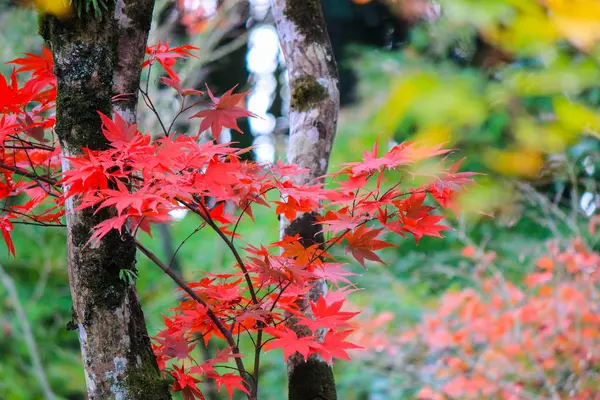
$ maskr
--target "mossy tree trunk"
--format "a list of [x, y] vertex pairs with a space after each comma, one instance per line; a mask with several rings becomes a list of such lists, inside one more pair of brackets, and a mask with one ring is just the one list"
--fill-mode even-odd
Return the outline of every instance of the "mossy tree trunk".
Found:
[[[305, 184], [326, 173], [336, 130], [339, 106], [338, 72], [319, 0], [272, 0], [271, 4], [288, 70], [291, 98], [289, 120], [290, 132], [287, 157], [289, 162], [297, 164], [301, 167], [310, 169], [309, 173], [294, 177], [296, 184]], [[306, 360], [298, 352], [288, 360], [289, 400], [337, 400], [333, 371], [322, 358], [315, 355]], [[286, 221], [282, 218], [281, 234], [291, 236], [299, 234], [306, 245], [323, 242], [323, 235], [318, 233], [320, 229], [315, 223], [315, 215], [308, 213], [298, 217], [293, 221]], [[308, 298], [315, 301], [326, 292], [327, 287], [323, 281], [318, 281], [311, 289]], [[303, 307], [308, 308], [308, 299], [304, 299]], [[297, 326], [296, 331], [300, 334], [305, 333]]]
[[[72, 200], [66, 203], [67, 221], [67, 251], [70, 286], [73, 304], [73, 320], [71, 326], [78, 331], [89, 400], [112, 399], [129, 400], [170, 399], [168, 384], [161, 378], [148, 336], [144, 317], [134, 284], [119, 278], [121, 269], [135, 270], [135, 245], [131, 234], [113, 231], [97, 244], [87, 244], [93, 227], [113, 214], [106, 208], [95, 214], [90, 210], [76, 210]], [[130, 124], [136, 121], [137, 94], [144, 52], [153, 10], [153, 0], [108, 0], [109, 9], [102, 12], [102, 19], [85, 13], [81, 17], [59, 20], [52, 16], [41, 16], [40, 21], [40, 32], [54, 55], [57, 84], [56, 121], [55, 130], [60, 140], [63, 155], [68, 156], [80, 153], [82, 147], [99, 150], [109, 146], [102, 132], [98, 111], [108, 115], [118, 111]], [[127, 100], [112, 104], [112, 97], [118, 94], [128, 94]], [[62, 168], [70, 168], [66, 161]]]

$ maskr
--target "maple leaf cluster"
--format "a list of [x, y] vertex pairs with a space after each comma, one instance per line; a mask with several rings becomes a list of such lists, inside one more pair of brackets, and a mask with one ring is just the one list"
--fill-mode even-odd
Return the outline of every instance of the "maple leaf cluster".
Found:
[[[53, 111], [56, 97], [56, 81], [53, 71], [53, 58], [51, 52], [44, 48], [41, 55], [26, 54], [26, 57], [13, 60], [10, 64], [16, 64], [9, 80], [0, 74], [0, 141], [2, 156], [0, 163], [2, 178], [0, 182], [0, 195], [3, 200], [11, 197], [26, 198], [25, 202], [8, 206], [6, 200], [0, 220], [0, 230], [8, 248], [9, 254], [15, 255], [15, 248], [10, 235], [15, 223], [25, 220], [30, 223], [40, 225], [60, 224], [59, 218], [63, 215], [60, 190], [52, 178], [60, 165], [59, 155], [60, 149], [49, 144], [54, 139], [48, 139], [46, 134], [54, 125]], [[30, 78], [21, 86], [18, 79], [20, 73], [31, 72]], [[56, 200], [48, 204], [44, 201], [51, 196]], [[40, 167], [46, 171], [40, 176], [36, 167]]]
[[[285, 359], [297, 353], [307, 359], [315, 354], [330, 363], [336, 358], [350, 359], [348, 351], [359, 347], [347, 339], [358, 328], [351, 320], [357, 313], [345, 309], [346, 296], [355, 290], [349, 278], [354, 275], [330, 254], [340, 247], [366, 268], [367, 261], [383, 263], [377, 252], [393, 245], [384, 235], [414, 236], [416, 241], [425, 236], [440, 237], [445, 228], [440, 208], [454, 209], [455, 195], [471, 181], [472, 173], [458, 172], [460, 163], [446, 165], [447, 149], [415, 143], [396, 144], [381, 156], [377, 145], [359, 161], [343, 165], [339, 171], [304, 185], [295, 184], [293, 178], [309, 171], [278, 161], [271, 166], [241, 160], [242, 151], [218, 140], [202, 142], [200, 134], [209, 128], [216, 140], [223, 128], [238, 129], [236, 119], [253, 115], [238, 105], [244, 94], [233, 94], [233, 89], [218, 98], [208, 89], [210, 103], [191, 117], [202, 118], [199, 133], [179, 134], [167, 130], [156, 136], [141, 132], [138, 126], [127, 123], [117, 111], [112, 117], [99, 114], [108, 148], [104, 150], [81, 149], [80, 154], [63, 156], [53, 131], [56, 84], [52, 71], [52, 55], [46, 48], [41, 56], [31, 55], [13, 62], [21, 67], [14, 72], [9, 83], [0, 76], [0, 134], [2, 150], [0, 192], [3, 198], [15, 197], [15, 202], [5, 202], [0, 228], [11, 255], [16, 251], [9, 235], [15, 223], [61, 225], [65, 202], [73, 202], [75, 209], [113, 209], [112, 216], [98, 224], [89, 237], [89, 246], [114, 230], [135, 235], [140, 230], [151, 233], [151, 224], [170, 222], [173, 210], [189, 209], [201, 223], [199, 229], [210, 229], [225, 242], [237, 261], [229, 273], [210, 275], [190, 284], [174, 277], [183, 290], [183, 299], [164, 320], [165, 328], [155, 336], [153, 346], [160, 368], [175, 379], [173, 391], [181, 391], [186, 399], [203, 398], [197, 383], [212, 378], [220, 390], [223, 386], [231, 397], [235, 388], [248, 394], [258, 388], [258, 376], [248, 373], [235, 336], [249, 335], [257, 361], [261, 352], [282, 349]], [[290, 221], [305, 213], [314, 213], [322, 241], [287, 235], [275, 243], [254, 246], [235, 232], [242, 217], [253, 218], [253, 208], [274, 206], [275, 214]], [[183, 87], [174, 67], [177, 60], [192, 56], [193, 46], [171, 47], [166, 43], [148, 47], [145, 69], [160, 64], [168, 75], [161, 80], [176, 91], [184, 110], [203, 106], [200, 100], [184, 107], [185, 100], [204, 93]], [[197, 337], [222, 343], [215, 357], [199, 365], [191, 356]], [[415, 186], [415, 166], [423, 162], [436, 162], [440, 168], [428, 169], [427, 181]], [[331, 287], [326, 296], [307, 301], [309, 291], [316, 281], [323, 281]], [[137, 241], [138, 248], [173, 278], [175, 274]], [[22, 88], [17, 85], [17, 73], [32, 72], [32, 76]], [[238, 372], [219, 373], [220, 367], [233, 361]], [[71, 167], [61, 172], [61, 162]], [[290, 328], [289, 320], [295, 320], [295, 329]], [[272, 200], [274, 191], [279, 201]]]

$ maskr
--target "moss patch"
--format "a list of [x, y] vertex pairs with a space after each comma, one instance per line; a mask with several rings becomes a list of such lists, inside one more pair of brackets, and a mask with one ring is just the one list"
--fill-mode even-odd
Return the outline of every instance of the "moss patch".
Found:
[[147, 357], [142, 362], [140, 366], [135, 367], [131, 366], [127, 368], [120, 384], [130, 398], [144, 400], [160, 400], [169, 399], [170, 397], [164, 395], [169, 393], [169, 389], [173, 381], [168, 374], [166, 378], [161, 375], [156, 366], [156, 361]]
[[320, 0], [287, 0], [284, 10], [284, 14], [286, 18], [293, 22], [296, 28], [308, 41], [322, 43], [328, 41], [328, 34], [325, 29]]
[[112, 79], [115, 63], [117, 38], [113, 20], [99, 21], [89, 16], [85, 15], [80, 18], [73, 18], [63, 21], [51, 16], [40, 17], [39, 30], [48, 46], [53, 52], [55, 60], [55, 74], [57, 78], [57, 90], [56, 111], [58, 116], [55, 129], [62, 143], [70, 153], [79, 153], [82, 147], [94, 149], [104, 148], [109, 144], [101, 131], [101, 123], [97, 111], [111, 116]]
[[313, 76], [305, 75], [294, 80], [292, 84], [291, 107], [296, 110], [303, 112], [315, 107], [319, 103], [327, 99], [328, 95], [327, 89], [318, 82]]

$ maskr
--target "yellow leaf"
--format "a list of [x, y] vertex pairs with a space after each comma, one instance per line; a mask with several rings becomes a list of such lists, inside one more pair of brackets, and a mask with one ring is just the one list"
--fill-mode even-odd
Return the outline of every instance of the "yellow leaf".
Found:
[[502, 214], [506, 212], [511, 208], [513, 195], [511, 189], [502, 183], [493, 181], [484, 177], [477, 180], [477, 184], [459, 193], [456, 200], [457, 207], [461, 210], [461, 215], [470, 220], [477, 220], [487, 215], [488, 216], [498, 213]]
[[579, 93], [584, 90], [591, 87], [595, 87], [600, 79], [600, 71], [596, 63], [588, 59], [568, 65], [553, 65], [543, 70], [518, 70], [507, 74], [505, 81], [508, 87], [513, 90], [516, 94], [524, 96], [536, 96], [555, 95], [561, 93]]
[[490, 149], [484, 155], [484, 162], [488, 168], [499, 173], [510, 176], [521, 177], [527, 177], [531, 178], [535, 177], [543, 166], [543, 160], [542, 153], [536, 149], [525, 149], [503, 150]]
[[564, 97], [558, 97], [553, 100], [554, 109], [558, 120], [565, 128], [575, 132], [587, 134], [600, 138], [600, 115], [590, 108], [580, 104], [570, 101]]
[[58, 18], [62, 18], [71, 15], [72, 9], [70, 4], [68, 0], [34, 0], [35, 5], [38, 10], [41, 14], [50, 14], [55, 16]]
[[431, 146], [440, 144], [444, 143], [448, 145], [452, 144], [452, 132], [449, 127], [431, 126], [420, 130], [415, 134], [411, 140], [417, 142], [425, 144]]
[[554, 21], [559, 31], [564, 37], [583, 50], [591, 50], [600, 39], [600, 2], [597, 0], [546, 0], [547, 6], [551, 12], [550, 16]]
[[563, 151], [566, 147], [576, 142], [579, 136], [576, 130], [570, 129], [559, 123], [554, 121], [541, 124], [537, 122], [532, 118], [523, 117], [517, 120], [514, 132], [515, 139], [521, 148], [533, 149], [545, 153], [555, 153]]
[[547, 18], [542, 12], [525, 12], [521, 11], [507, 27], [500, 24], [487, 27], [482, 27], [482, 32], [487, 39], [515, 52], [539, 52], [541, 46], [550, 45], [555, 41], [560, 38], [560, 34], [554, 23]]
[[392, 135], [404, 116], [407, 109], [413, 101], [419, 90], [419, 82], [414, 74], [408, 76], [394, 84], [389, 96], [384, 104], [377, 113], [373, 122], [373, 130], [379, 132], [383, 132], [388, 135]]

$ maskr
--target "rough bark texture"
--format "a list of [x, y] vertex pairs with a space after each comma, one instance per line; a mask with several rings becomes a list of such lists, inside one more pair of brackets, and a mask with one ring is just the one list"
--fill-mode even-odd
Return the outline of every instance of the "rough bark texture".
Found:
[[[291, 97], [291, 107], [289, 116], [290, 134], [288, 149], [288, 161], [310, 169], [310, 173], [294, 177], [296, 184], [305, 184], [326, 173], [336, 130], [339, 107], [338, 73], [319, 0], [272, 0], [272, 9], [288, 69]], [[333, 371], [321, 358], [312, 355], [306, 363], [301, 355], [297, 354], [288, 359], [289, 393], [289, 400], [330, 400], [337, 399]], [[319, 227], [315, 225], [315, 215], [309, 213], [301, 216], [290, 223], [282, 218], [281, 235], [291, 235], [300, 234], [306, 246], [315, 243], [323, 243], [323, 236], [318, 234]], [[315, 300], [326, 292], [325, 282], [317, 282], [310, 291], [309, 298]]]
[[[142, 310], [134, 286], [119, 278], [120, 269], [135, 270], [135, 244], [130, 234], [113, 231], [97, 244], [88, 244], [92, 229], [98, 223], [111, 216], [111, 211], [105, 209], [95, 215], [92, 210], [76, 211], [72, 200], [66, 203], [67, 219], [67, 252], [70, 286], [73, 304], [73, 321], [68, 325], [78, 331], [89, 400], [111, 399], [136, 400], [170, 399], [168, 384], [161, 377], [151, 347]], [[108, 115], [117, 110], [130, 122], [134, 123], [142, 60], [152, 16], [153, 0], [118, 0], [109, 2], [109, 10], [99, 19], [89, 15], [62, 21], [48, 15], [40, 18], [40, 32], [54, 55], [57, 80], [56, 124], [55, 130], [60, 139], [63, 155], [67, 156], [79, 153], [82, 147], [97, 149], [107, 148], [108, 144], [101, 131], [101, 124], [97, 111]], [[134, 93], [128, 100], [113, 106], [111, 99], [115, 94]], [[70, 168], [65, 162], [62, 168]]]

